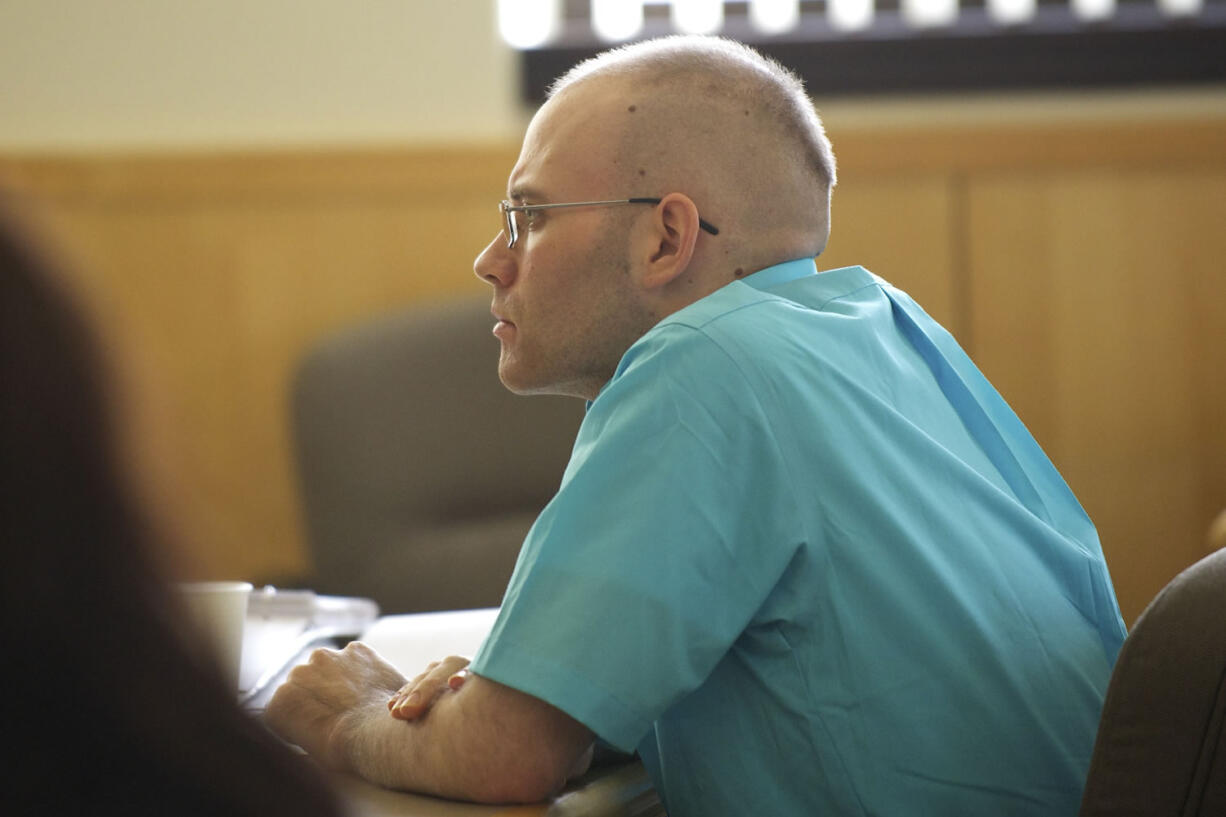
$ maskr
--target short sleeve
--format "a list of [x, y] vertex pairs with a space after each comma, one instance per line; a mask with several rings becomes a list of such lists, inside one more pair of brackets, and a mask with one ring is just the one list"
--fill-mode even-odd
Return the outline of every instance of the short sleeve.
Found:
[[617, 374], [589, 407], [560, 489], [528, 534], [495, 627], [474, 660], [473, 671], [550, 702], [582, 722], [615, 747], [630, 751], [668, 707], [699, 686], [754, 618], [803, 542], [792, 486], [768, 416], [750, 379], [714, 341], [691, 326], [665, 325], [646, 335], [628, 352]]

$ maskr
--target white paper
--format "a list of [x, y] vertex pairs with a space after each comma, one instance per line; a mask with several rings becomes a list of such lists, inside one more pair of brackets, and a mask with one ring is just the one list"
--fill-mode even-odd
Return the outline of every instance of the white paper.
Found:
[[424, 671], [429, 663], [453, 655], [472, 657], [492, 628], [498, 612], [497, 608], [386, 616], [373, 623], [360, 640], [373, 648], [404, 675], [411, 678]]

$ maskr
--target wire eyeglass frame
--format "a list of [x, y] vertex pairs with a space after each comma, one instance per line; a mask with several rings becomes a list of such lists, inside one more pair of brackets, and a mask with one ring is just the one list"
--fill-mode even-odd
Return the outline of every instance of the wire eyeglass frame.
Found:
[[[536, 211], [567, 208], [613, 206], [633, 204], [647, 204], [658, 205], [663, 199], [655, 197], [632, 197], [623, 199], [557, 203], [516, 205], [506, 200], [499, 202], [499, 209], [504, 218], [507, 249], [513, 249], [517, 244], [520, 232], [516, 213], [524, 213], [530, 215]], [[699, 227], [714, 236], [719, 234], [719, 229], [703, 219], [699, 217]]]

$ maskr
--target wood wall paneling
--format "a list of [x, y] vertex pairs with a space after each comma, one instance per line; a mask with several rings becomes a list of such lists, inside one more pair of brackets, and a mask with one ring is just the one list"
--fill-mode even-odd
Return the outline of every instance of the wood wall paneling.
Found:
[[[1042, 443], [1098, 525], [1126, 617], [1131, 621], [1162, 583], [1204, 553], [1204, 529], [1226, 502], [1226, 351], [1226, 230], [1226, 119], [1179, 122], [1114, 122], [832, 131], [840, 162], [832, 238], [820, 267], [862, 264], [907, 290], [956, 335]], [[122, 356], [138, 358], [138, 400], [136, 439], [155, 449], [151, 458], [175, 465], [165, 497], [193, 536], [190, 550], [200, 575], [269, 578], [309, 571], [299, 524], [285, 402], [295, 363], [312, 343], [340, 326], [410, 303], [483, 289], [471, 273], [472, 258], [497, 231], [496, 205], [517, 150], [509, 145], [494, 148], [162, 157], [0, 157], [0, 185], [38, 199], [47, 222], [67, 248]]]
[[514, 154], [495, 151], [460, 154], [136, 159], [44, 160], [9, 166], [9, 185], [35, 194], [48, 229], [67, 249], [72, 269], [92, 293], [108, 335], [116, 339], [120, 359], [137, 359], [136, 402], [155, 407], [138, 415], [138, 422], [162, 425], [154, 472], [174, 486], [159, 493], [175, 504], [189, 543], [186, 572], [204, 576], [290, 577], [310, 571], [300, 527], [285, 401], [296, 363], [313, 343], [337, 328], [410, 303], [484, 290], [470, 269], [474, 256], [498, 230], [497, 202]]
[[906, 291], [936, 319], [957, 335], [966, 322], [958, 302], [960, 265], [955, 241], [956, 187], [948, 176], [940, 174], [908, 174], [884, 176], [854, 169], [845, 173], [833, 196], [831, 238], [826, 250], [818, 260], [819, 268], [827, 269], [856, 264], [864, 266]]
[[1078, 172], [1011, 174], [971, 181], [969, 195], [969, 254], [973, 287], [971, 313], [977, 360], [1048, 451], [1098, 527], [1127, 620], [1131, 621], [1166, 581], [1205, 553], [1205, 530], [1226, 503], [1226, 427], [1221, 373], [1226, 372], [1226, 283], [1220, 262], [1226, 253], [1226, 234], [1218, 226], [1226, 212], [1226, 170], [1221, 167], [1164, 169], [1138, 167]]

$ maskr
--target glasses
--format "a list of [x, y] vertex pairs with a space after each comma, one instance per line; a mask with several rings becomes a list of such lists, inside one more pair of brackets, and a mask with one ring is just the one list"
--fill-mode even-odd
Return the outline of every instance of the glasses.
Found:
[[[504, 216], [508, 250], [514, 248], [518, 240], [520, 231], [517, 214], [522, 213], [529, 217], [541, 210], [582, 207], [614, 206], [632, 204], [645, 204], [658, 205], [663, 199], [651, 197], [635, 197], [626, 199], [526, 205], [515, 205], [506, 200], [499, 202], [499, 210]], [[714, 236], [719, 234], [719, 229], [708, 222], [700, 218], [699, 227]]]

